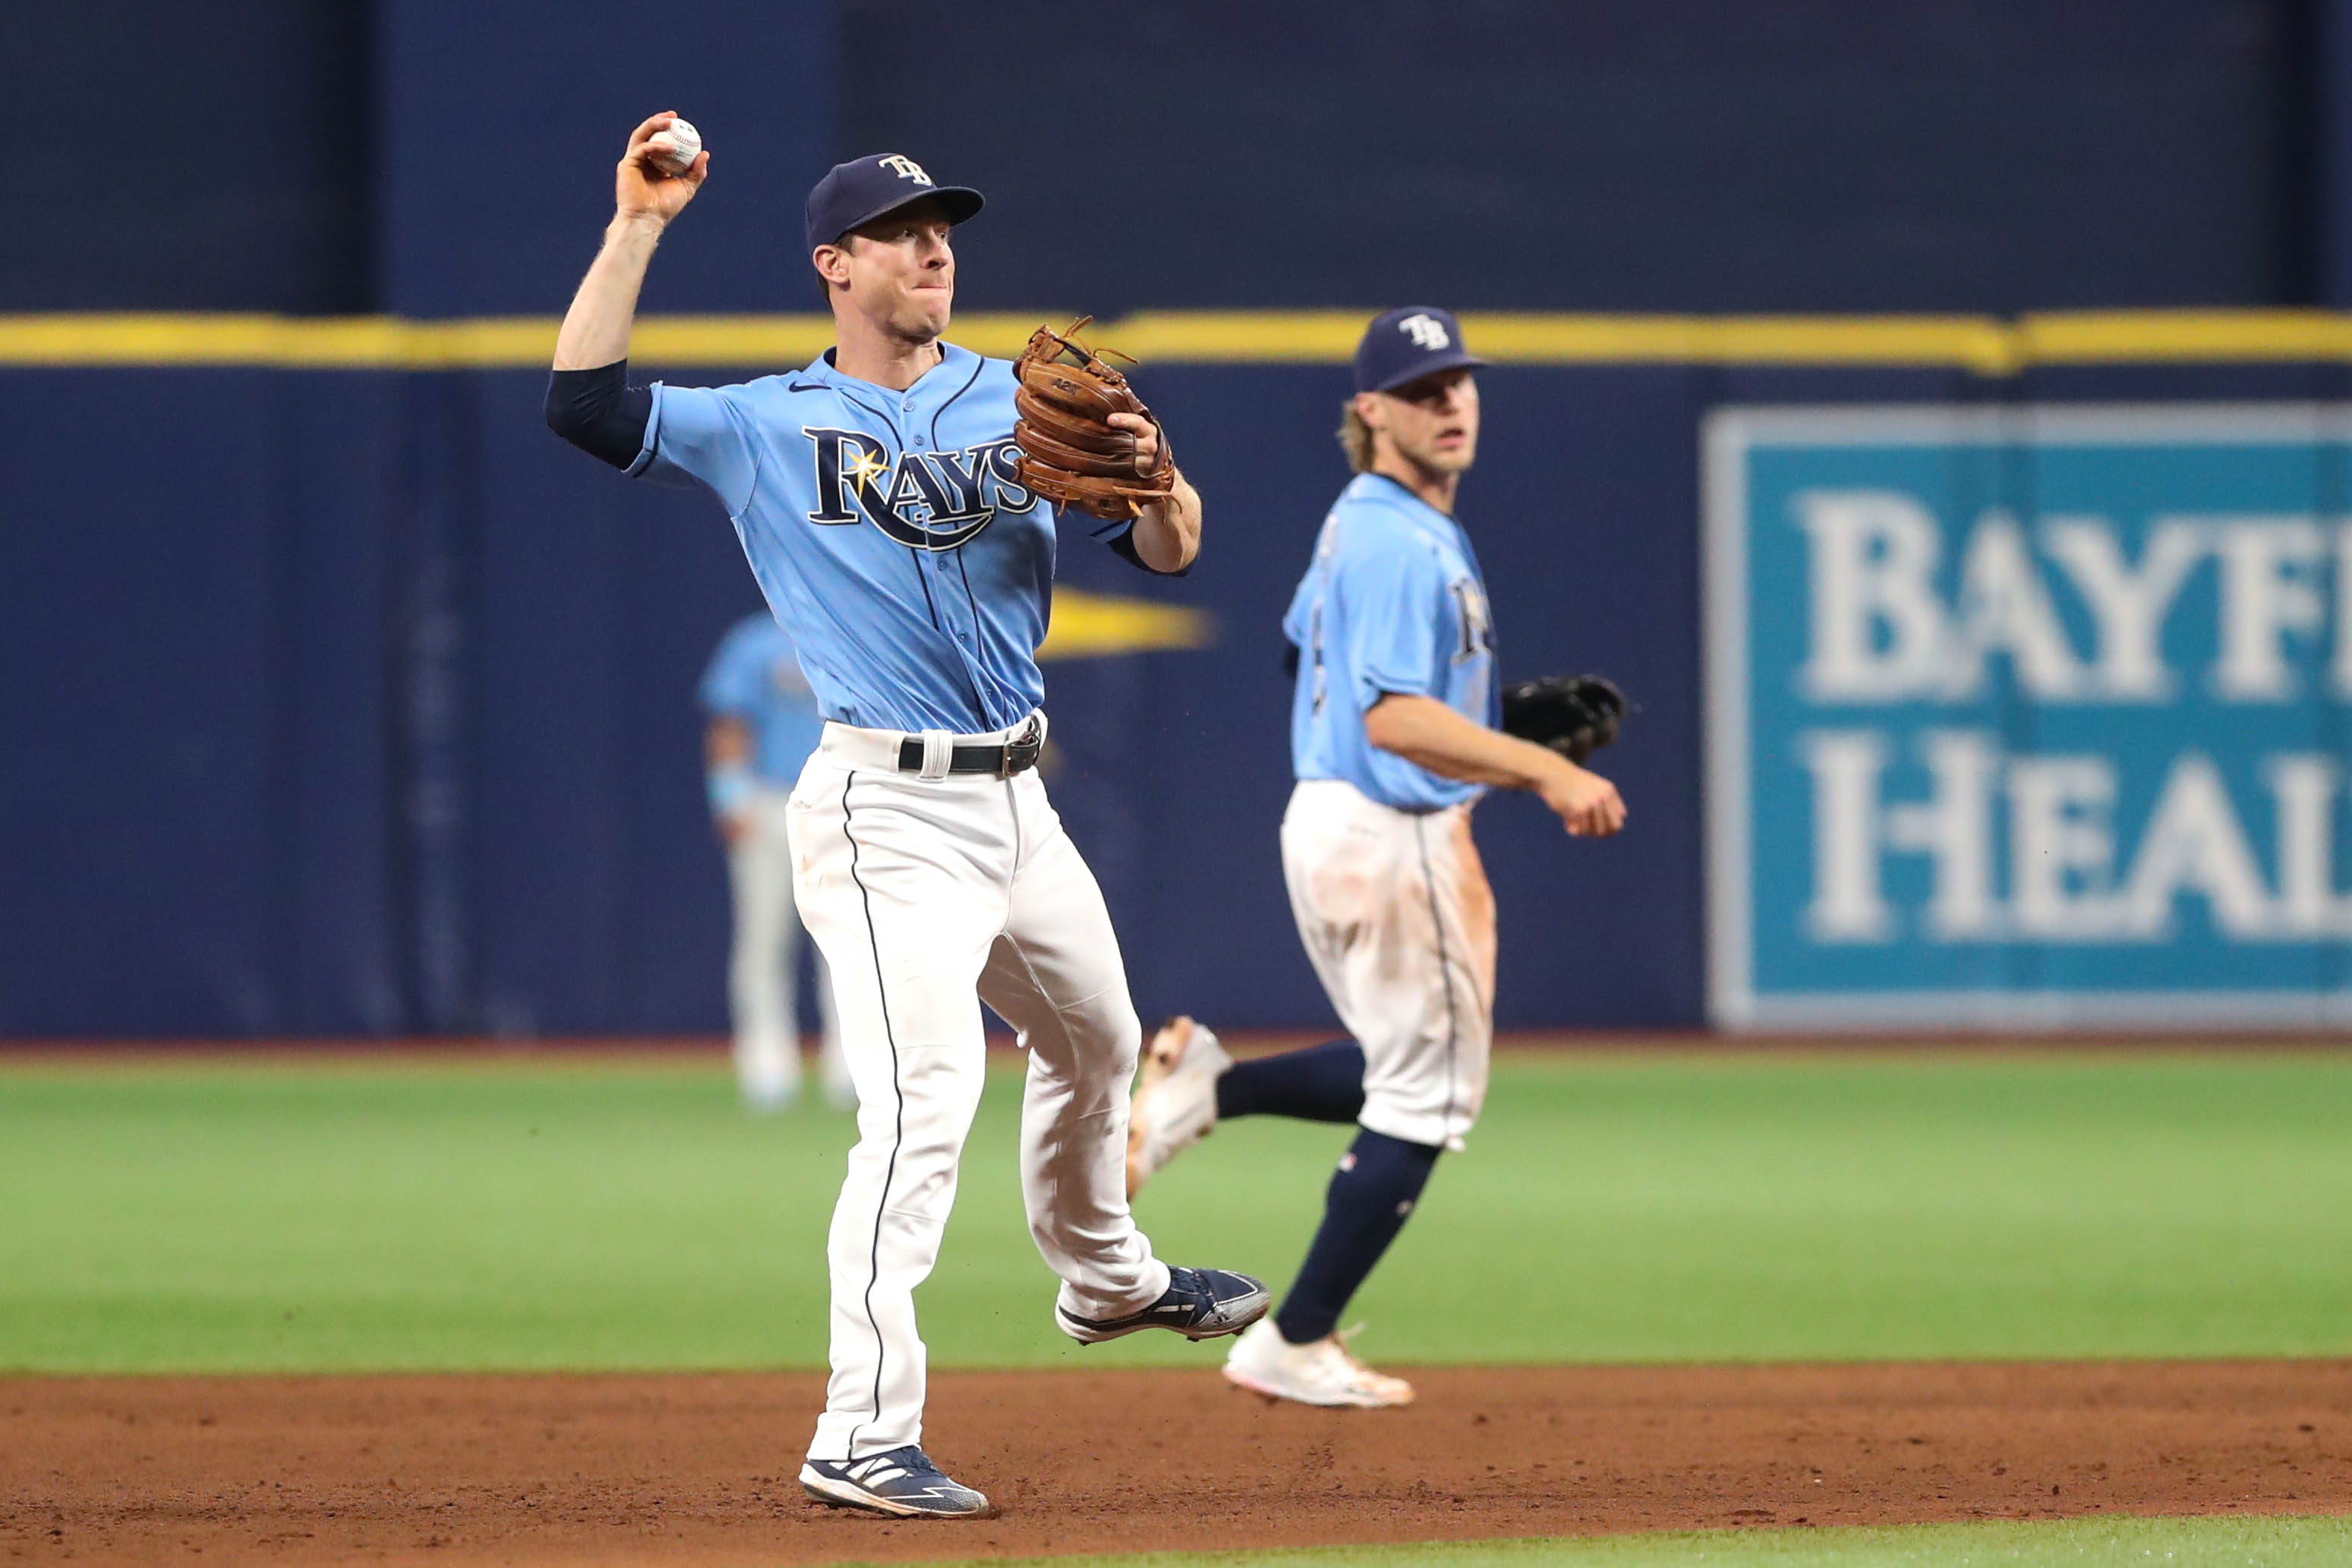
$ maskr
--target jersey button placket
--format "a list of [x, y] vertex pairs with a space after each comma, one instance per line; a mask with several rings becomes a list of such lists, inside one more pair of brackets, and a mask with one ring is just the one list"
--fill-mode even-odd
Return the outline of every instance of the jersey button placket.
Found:
[[[976, 611], [966, 596], [960, 593], [947, 601], [950, 606], [948, 616], [958, 646], [957, 653], [966, 666], [976, 691], [985, 689], [984, 671], [977, 655], [977, 639], [979, 629], [974, 618]], [[943, 579], [950, 579], [950, 556], [954, 552], [940, 552], [938, 559]], [[984, 711], [980, 716], [981, 723], [986, 727], [989, 716]]]

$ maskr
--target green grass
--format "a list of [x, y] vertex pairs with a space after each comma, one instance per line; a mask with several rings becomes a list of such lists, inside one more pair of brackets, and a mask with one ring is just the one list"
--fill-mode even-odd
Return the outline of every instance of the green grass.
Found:
[[1838, 1529], [1718, 1531], [1611, 1537], [1323, 1548], [1277, 1552], [1163, 1553], [988, 1561], [987, 1568], [2338, 1568], [2352, 1558], [2352, 1519], [2115, 1519]]
[[[1358, 1303], [1381, 1362], [2352, 1354], [2352, 1056], [2284, 1053], [2008, 1058], [1525, 1058], [1505, 1061], [1469, 1153], [1445, 1158], [1414, 1222]], [[0, 1366], [39, 1371], [816, 1366], [823, 1357], [824, 1240], [850, 1123], [814, 1107], [762, 1122], [740, 1115], [719, 1064], [594, 1063], [0, 1065]], [[935, 1365], [1208, 1364], [1201, 1349], [1152, 1335], [1079, 1353], [1050, 1326], [1051, 1282], [1023, 1231], [1013, 1157], [1018, 1078], [991, 1082], [940, 1270], [922, 1298]], [[1347, 1129], [1244, 1120], [1175, 1163], [1138, 1205], [1162, 1256], [1289, 1276]]]

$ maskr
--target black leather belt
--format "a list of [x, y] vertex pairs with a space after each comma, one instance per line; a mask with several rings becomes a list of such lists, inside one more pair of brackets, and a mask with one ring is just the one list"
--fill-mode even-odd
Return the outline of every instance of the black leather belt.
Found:
[[[1042, 727], [1033, 720], [1021, 736], [1004, 744], [953, 746], [948, 771], [951, 774], [985, 774], [1005, 779], [1036, 766], [1044, 740]], [[898, 769], [905, 773], [919, 773], [923, 768], [925, 746], [920, 737], [910, 736], [902, 740], [898, 755]]]

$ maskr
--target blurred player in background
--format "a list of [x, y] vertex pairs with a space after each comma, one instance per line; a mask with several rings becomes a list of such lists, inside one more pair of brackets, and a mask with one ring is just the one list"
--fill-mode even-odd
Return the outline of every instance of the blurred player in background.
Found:
[[1545, 747], [1500, 732], [1492, 622], [1475, 550], [1454, 514], [1458, 480], [1475, 460], [1480, 411], [1475, 368], [1450, 312], [1411, 307], [1375, 319], [1355, 353], [1356, 393], [1344, 409], [1341, 440], [1356, 475], [1328, 516], [1283, 627], [1297, 656], [1291, 735], [1297, 786], [1280, 830], [1285, 875], [1301, 939], [1336, 1010], [1355, 1038], [1237, 1064], [1205, 1027], [1181, 1017], [1154, 1037], [1130, 1112], [1129, 1194], [1225, 1117], [1260, 1113], [1360, 1125], [1329, 1185], [1324, 1218], [1284, 1302], [1236, 1341], [1223, 1370], [1231, 1381], [1263, 1394], [1319, 1406], [1395, 1406], [1412, 1400], [1411, 1385], [1364, 1365], [1340, 1338], [1340, 1315], [1412, 1210], [1441, 1152], [1460, 1149], [1483, 1104], [1492, 1040], [1495, 904], [1470, 831], [1470, 810], [1488, 786], [1535, 792], [1574, 835], [1608, 836], [1626, 812], [1612, 784]]
[[[802, 1076], [796, 972], [802, 925], [794, 904], [786, 810], [792, 787], [822, 737], [823, 721], [792, 641], [765, 611], [743, 618], [724, 636], [699, 684], [699, 701], [706, 716], [706, 757], [711, 811], [727, 854], [732, 894], [733, 931], [729, 976], [735, 1063], [743, 1101], [754, 1112], [778, 1111], [796, 1099]], [[843, 1054], [828, 974], [821, 952], [814, 958], [823, 1030], [820, 1061], [825, 1101], [837, 1109], [855, 1108], [857, 1099]]]

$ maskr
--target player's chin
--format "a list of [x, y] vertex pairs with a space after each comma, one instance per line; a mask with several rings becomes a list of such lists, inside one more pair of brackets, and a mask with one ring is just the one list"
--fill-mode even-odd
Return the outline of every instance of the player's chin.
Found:
[[920, 289], [909, 292], [901, 316], [900, 326], [908, 329], [910, 336], [938, 336], [946, 330], [951, 316], [952, 290]]

